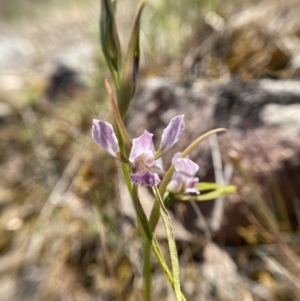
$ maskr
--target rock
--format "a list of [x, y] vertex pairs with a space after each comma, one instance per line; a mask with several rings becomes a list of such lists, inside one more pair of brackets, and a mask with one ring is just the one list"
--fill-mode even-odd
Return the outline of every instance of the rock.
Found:
[[51, 101], [55, 101], [60, 94], [66, 94], [71, 96], [82, 89], [83, 85], [80, 78], [79, 73], [73, 68], [67, 65], [63, 64], [58, 64], [55, 69], [49, 77], [48, 80], [48, 84], [45, 92], [47, 97]]
[[[154, 134], [154, 142], [158, 145], [162, 132], [172, 117], [178, 114], [185, 114], [185, 133], [177, 144], [163, 157], [166, 169], [170, 164], [173, 154], [184, 149], [197, 137], [213, 128], [226, 127], [229, 131], [224, 134], [218, 135], [222, 159], [224, 164], [230, 164], [227, 154], [232, 148], [238, 153], [242, 164], [247, 173], [253, 177], [258, 188], [262, 191], [266, 201], [273, 204], [280, 223], [291, 223], [293, 228], [297, 228], [297, 220], [294, 206], [292, 200], [300, 197], [300, 191], [297, 184], [300, 176], [300, 83], [296, 81], [280, 80], [258, 80], [245, 82], [235, 79], [217, 83], [204, 81], [176, 82], [163, 78], [154, 78], [146, 81], [137, 94], [127, 119], [127, 126], [132, 137], [140, 135], [145, 129]], [[238, 188], [238, 192], [227, 197], [229, 201], [226, 206], [221, 235], [227, 244], [240, 244], [244, 241], [237, 233], [238, 227], [246, 227], [249, 223], [245, 216], [251, 203], [251, 197], [247, 186], [238, 174], [234, 172], [232, 181]], [[214, 171], [209, 144], [207, 140], [190, 155], [200, 166], [199, 174], [201, 181], [214, 181]], [[186, 228], [193, 233], [197, 232], [197, 216], [185, 202], [186, 209], [184, 213]], [[214, 205], [214, 201], [198, 204], [209, 222]], [[282, 213], [282, 204], [277, 202], [281, 194], [288, 213], [288, 221]]]

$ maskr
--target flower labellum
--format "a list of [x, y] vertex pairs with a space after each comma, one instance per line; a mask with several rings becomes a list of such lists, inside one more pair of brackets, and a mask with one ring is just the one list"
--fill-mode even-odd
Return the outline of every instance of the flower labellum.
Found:
[[137, 173], [130, 174], [130, 177], [133, 183], [142, 185], [143, 186], [155, 186], [159, 184], [160, 180], [158, 175], [148, 170], [151, 167], [156, 164], [154, 159], [155, 149], [153, 143], [153, 134], [152, 134], [145, 130], [143, 134], [139, 138], [133, 139], [133, 143], [131, 151], [129, 157], [129, 159], [136, 172]]
[[144, 172], [139, 172], [130, 174], [130, 178], [131, 180], [134, 184], [138, 184], [142, 186], [157, 186], [160, 182], [160, 180], [158, 174], [154, 173], [153, 173], [150, 171], [146, 171]]

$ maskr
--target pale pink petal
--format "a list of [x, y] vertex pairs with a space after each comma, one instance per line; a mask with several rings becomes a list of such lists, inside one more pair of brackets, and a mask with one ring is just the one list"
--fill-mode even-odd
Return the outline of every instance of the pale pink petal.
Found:
[[194, 177], [199, 168], [199, 166], [191, 160], [187, 158], [180, 158], [176, 160], [175, 165], [175, 170], [183, 174], [188, 177]]
[[147, 160], [149, 160], [154, 157], [155, 150], [154, 148], [152, 136], [154, 135], [145, 130], [143, 134], [139, 137], [135, 139], [133, 139], [133, 143], [131, 151], [129, 157], [130, 162], [134, 162], [136, 158], [144, 153], [147, 153]]
[[[199, 179], [194, 177], [199, 168], [199, 166], [191, 160], [187, 158], [178, 158], [175, 162], [175, 168], [176, 172], [173, 175], [166, 189], [175, 194], [179, 194], [192, 193], [199, 194], [199, 192], [195, 187], [196, 183], [198, 183]], [[177, 153], [174, 158], [178, 157]]]
[[178, 172], [175, 172], [173, 175], [171, 180], [167, 186], [167, 190], [173, 193], [174, 194], [184, 193], [185, 188], [183, 187], [185, 183], [185, 179], [183, 175]]
[[191, 179], [188, 181], [188, 188], [192, 188], [196, 186], [195, 185], [199, 182], [199, 178], [196, 177]]
[[111, 155], [117, 158], [119, 151], [118, 141], [113, 129], [112, 125], [104, 121], [103, 121], [95, 119], [93, 120], [92, 129], [92, 137], [95, 142]]
[[161, 140], [160, 149], [164, 152], [171, 148], [180, 138], [183, 132], [184, 128], [184, 123], [183, 121], [184, 115], [179, 115], [173, 118], [172, 118], [169, 124], [163, 132]]
[[159, 176], [155, 173], [153, 173], [149, 171], [144, 171], [146, 172], [139, 172], [132, 174], [130, 174], [130, 178], [133, 183], [137, 185], [146, 186], [157, 186], [160, 182]]
[[173, 155], [171, 163], [174, 164], [175, 163], [178, 158], [179, 160], [179, 156], [180, 157], [182, 153], [180, 152], [178, 152]]

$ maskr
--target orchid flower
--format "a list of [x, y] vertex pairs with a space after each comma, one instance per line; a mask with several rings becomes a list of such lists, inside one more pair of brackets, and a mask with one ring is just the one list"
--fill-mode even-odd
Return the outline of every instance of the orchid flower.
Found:
[[199, 190], [195, 189], [195, 185], [200, 180], [195, 176], [199, 168], [198, 165], [188, 158], [179, 158], [180, 152], [174, 155], [172, 162], [175, 167], [175, 172], [172, 177], [167, 187], [167, 190], [176, 195], [190, 193], [194, 193], [199, 194]]
[[173, 118], [163, 132], [159, 149], [155, 151], [153, 140], [153, 134], [152, 134], [145, 130], [143, 134], [139, 137], [132, 140], [132, 147], [128, 158], [120, 152], [118, 141], [114, 132], [112, 125], [104, 121], [93, 119], [92, 136], [95, 142], [111, 155], [120, 160], [131, 164], [134, 172], [130, 174], [130, 178], [133, 183], [145, 186], [155, 186], [159, 184], [160, 180], [158, 174], [154, 173], [150, 170], [151, 167], [156, 166], [162, 169], [161, 155], [172, 147], [180, 138], [184, 129], [184, 125], [183, 121], [184, 115], [179, 115]]

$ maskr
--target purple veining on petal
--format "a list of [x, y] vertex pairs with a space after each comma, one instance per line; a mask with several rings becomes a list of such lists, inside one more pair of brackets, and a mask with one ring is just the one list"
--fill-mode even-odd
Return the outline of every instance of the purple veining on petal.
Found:
[[195, 177], [196, 178], [192, 178], [188, 183], [188, 188], [194, 188], [197, 183], [199, 182], [199, 178]]
[[178, 158], [175, 162], [175, 170], [176, 170], [171, 179], [167, 187], [167, 191], [168, 190], [175, 194], [194, 193], [199, 194], [199, 192], [195, 187], [196, 183], [198, 183], [199, 179], [195, 177], [195, 175], [199, 168], [199, 166], [191, 160], [187, 158]]
[[187, 188], [185, 192], [186, 193], [191, 193], [200, 194], [200, 193], [195, 187], [195, 185], [199, 182], [199, 178], [195, 177], [196, 178], [192, 178], [188, 181], [187, 182]]
[[93, 119], [92, 132], [92, 137], [95, 142], [111, 155], [115, 157], [119, 156], [118, 155], [119, 150], [118, 141], [113, 129], [112, 125], [107, 122], [95, 119]]
[[164, 152], [170, 149], [180, 138], [183, 132], [184, 128], [184, 123], [183, 121], [184, 115], [179, 115], [177, 116], [172, 118], [169, 124], [165, 129], [163, 132], [161, 140], [160, 147], [162, 150]]
[[139, 137], [135, 139], [133, 139], [133, 143], [131, 151], [129, 156], [129, 160], [133, 163], [137, 158], [139, 156], [143, 154], [147, 154], [148, 161], [152, 155], [152, 159], [154, 157], [155, 149], [153, 143], [153, 134], [152, 134], [145, 130], [143, 134]]
[[137, 185], [146, 186], [157, 186], [160, 182], [159, 176], [155, 173], [153, 173], [149, 171], [144, 171], [146, 172], [139, 172], [132, 174], [130, 174], [130, 178], [133, 183]]

